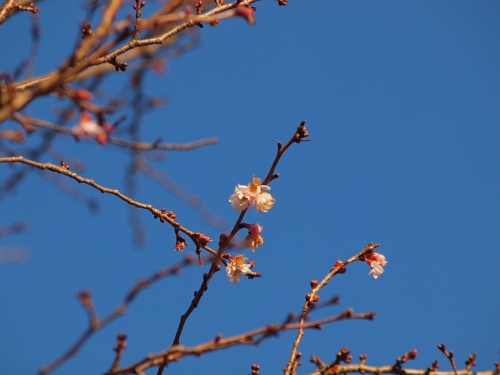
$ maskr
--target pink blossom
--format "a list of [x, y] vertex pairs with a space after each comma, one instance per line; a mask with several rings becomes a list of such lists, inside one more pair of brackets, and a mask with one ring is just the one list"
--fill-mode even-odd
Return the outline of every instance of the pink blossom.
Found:
[[376, 279], [381, 275], [384, 271], [383, 267], [388, 263], [386, 260], [385, 256], [379, 253], [375, 252], [371, 252], [366, 255], [365, 256], [365, 261], [370, 265], [371, 269], [369, 273], [370, 274]]

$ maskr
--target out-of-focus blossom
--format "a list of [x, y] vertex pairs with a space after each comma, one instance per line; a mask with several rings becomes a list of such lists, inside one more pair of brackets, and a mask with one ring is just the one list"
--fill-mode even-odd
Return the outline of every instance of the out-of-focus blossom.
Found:
[[75, 137], [79, 139], [84, 137], [88, 137], [95, 138], [99, 144], [103, 144], [107, 143], [108, 139], [108, 134], [112, 132], [113, 128], [111, 125], [107, 124], [102, 125], [97, 122], [88, 112], [82, 110], [78, 123], [72, 128], [72, 132]]
[[267, 212], [273, 205], [275, 203], [275, 199], [269, 193], [263, 190], [271, 190], [267, 185], [261, 185], [261, 179], [254, 177], [251, 183], [244, 185], [238, 184], [235, 188], [234, 193], [230, 196], [229, 200], [233, 209], [237, 211], [242, 211], [246, 209], [250, 206], [254, 206], [256, 212], [262, 211]]
[[242, 246], [247, 249], [251, 248], [253, 253], [256, 250], [258, 246], [262, 245], [264, 243], [264, 239], [263, 238], [260, 234], [263, 228], [264, 227], [256, 223], [252, 223], [254, 224], [248, 224], [247, 227], [249, 231], [248, 234], [242, 242]]
[[230, 258], [230, 262], [226, 268], [226, 275], [230, 282], [235, 283], [239, 283], [241, 275], [245, 275], [250, 272], [250, 265], [244, 262], [248, 259], [241, 255], [237, 254], [236, 256]]
[[24, 142], [25, 138], [23, 132], [18, 130], [4, 130], [0, 131], [0, 138], [9, 140], [10, 141], [18, 143]]
[[385, 256], [379, 253], [375, 252], [371, 252], [366, 255], [365, 256], [365, 260], [369, 265], [371, 268], [369, 274], [373, 275], [373, 276], [376, 280], [384, 271], [383, 267], [388, 263], [386, 260]]

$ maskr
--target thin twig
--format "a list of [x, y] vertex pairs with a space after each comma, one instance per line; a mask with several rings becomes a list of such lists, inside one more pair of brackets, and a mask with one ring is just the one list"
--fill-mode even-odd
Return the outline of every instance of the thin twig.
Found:
[[[152, 143], [140, 142], [132, 142], [111, 137], [107, 140], [111, 144], [132, 149], [139, 151], [157, 150], [180, 151], [185, 151], [194, 149], [200, 147], [216, 144], [219, 140], [213, 137], [186, 143], [162, 143], [158, 141]], [[64, 134], [74, 137], [73, 131], [69, 128], [65, 127], [42, 120], [36, 118], [30, 117], [17, 113], [12, 115], [12, 119], [13, 119], [26, 126], [34, 126], [52, 130]]]
[[380, 245], [377, 244], [369, 243], [366, 247], [357, 254], [344, 262], [340, 262], [330, 270], [323, 280], [315, 285], [308, 294], [305, 302], [302, 311], [299, 321], [297, 337], [293, 343], [292, 349], [288, 363], [284, 371], [284, 375], [293, 375], [293, 370], [296, 364], [297, 353], [299, 344], [304, 333], [303, 328], [308, 313], [316, 298], [318, 291], [325, 286], [332, 277], [341, 272], [345, 266], [358, 260], [364, 256], [367, 253], [372, 251]]
[[[150, 204], [147, 204], [136, 201], [125, 195], [118, 190], [105, 187], [95, 182], [94, 180], [85, 178], [75, 173], [70, 171], [67, 165], [61, 166], [57, 166], [51, 163], [41, 163], [27, 159], [22, 156], [15, 156], [0, 158], [0, 163], [22, 163], [43, 170], [47, 170], [64, 175], [80, 183], [86, 184], [96, 189], [102, 193], [105, 193], [113, 195], [133, 206], [149, 211], [153, 216], [169, 223], [173, 227], [189, 236], [198, 247], [199, 243], [197, 232], [192, 231], [178, 223], [173, 219], [163, 210], [154, 207]], [[210, 252], [214, 253], [216, 252], [205, 245], [201, 247]]]
[[444, 344], [438, 344], [437, 346], [440, 351], [447, 357], [452, 367], [455, 374], [456, 375], [457, 375], [457, 370], [454, 358], [454, 355], [452, 351], [447, 351], [447, 350]]

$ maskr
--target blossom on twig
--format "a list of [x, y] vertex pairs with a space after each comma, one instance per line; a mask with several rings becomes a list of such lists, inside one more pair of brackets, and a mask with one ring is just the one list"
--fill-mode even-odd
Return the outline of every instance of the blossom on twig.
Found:
[[251, 265], [244, 262], [248, 259], [238, 253], [235, 257], [230, 257], [230, 263], [226, 267], [226, 273], [227, 277], [231, 283], [239, 283], [241, 275], [245, 275], [249, 273]]
[[259, 224], [255, 223], [251, 224], [246, 224], [245, 226], [248, 230], [248, 234], [242, 242], [242, 246], [247, 249], [252, 249], [252, 253], [253, 251], [254, 253], [258, 246], [263, 244], [264, 243], [264, 239], [263, 238], [260, 234], [263, 228], [264, 227]]
[[262, 191], [271, 189], [266, 185], [261, 185], [261, 179], [254, 176], [252, 182], [247, 185], [242, 185], [240, 184], [236, 185], [234, 193], [230, 196], [229, 200], [233, 209], [237, 211], [242, 211], [246, 209], [250, 206], [254, 206], [256, 212], [262, 211], [267, 212], [273, 205], [275, 203], [275, 199], [268, 192]]
[[88, 137], [95, 138], [99, 144], [103, 144], [107, 143], [108, 139], [108, 134], [112, 132], [113, 128], [112, 126], [106, 123], [102, 125], [95, 120], [88, 112], [82, 110], [78, 123], [72, 128], [72, 132], [74, 136], [78, 139], [86, 136]]
[[379, 253], [375, 252], [371, 252], [367, 254], [366, 254], [364, 259], [368, 264], [371, 268], [369, 274], [373, 275], [373, 276], [376, 280], [384, 271], [383, 267], [388, 263], [386, 260], [385, 256]]

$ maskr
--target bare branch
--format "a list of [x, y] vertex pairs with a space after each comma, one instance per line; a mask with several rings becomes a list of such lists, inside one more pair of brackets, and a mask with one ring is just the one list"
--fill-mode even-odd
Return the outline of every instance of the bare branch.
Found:
[[173, 219], [170, 215], [163, 210], [154, 207], [150, 204], [147, 204], [136, 201], [125, 195], [116, 189], [111, 189], [98, 184], [94, 180], [85, 178], [73, 172], [69, 171], [69, 166], [64, 164], [64, 161], [60, 167], [50, 163], [41, 163], [27, 159], [21, 156], [15, 156], [11, 157], [0, 158], [0, 163], [22, 163], [43, 170], [47, 170], [64, 175], [80, 183], [86, 184], [94, 188], [103, 193], [114, 195], [132, 206], [149, 211], [156, 218], [160, 218], [161, 222], [166, 221], [173, 227], [189, 236], [193, 242], [210, 252], [215, 252], [206, 245], [202, 246], [200, 245], [197, 232], [192, 231], [184, 227]]
[[[186, 151], [205, 146], [215, 144], [218, 142], [217, 138], [208, 138], [186, 143], [161, 143], [160, 139], [152, 143], [140, 142], [133, 142], [110, 137], [108, 139], [108, 143], [123, 147], [124, 147], [139, 151], [159, 150], [178, 151]], [[12, 118], [25, 126], [33, 126], [48, 129], [74, 137], [72, 129], [55, 124], [42, 120], [26, 116], [17, 113], [12, 115]]]
[[284, 371], [284, 375], [292, 375], [297, 366], [297, 356], [299, 344], [304, 333], [303, 328], [308, 313], [312, 305], [320, 299], [317, 294], [321, 288], [325, 286], [331, 278], [337, 274], [345, 272], [345, 266], [363, 258], [368, 253], [372, 251], [380, 245], [377, 244], [369, 243], [366, 247], [357, 254], [344, 262], [337, 262], [335, 266], [330, 271], [319, 284], [317, 281], [311, 282], [311, 292], [306, 295], [306, 301], [302, 309], [302, 312], [300, 317], [297, 336], [293, 344], [290, 358]]
[[[189, 356], [197, 356], [206, 353], [239, 345], [257, 345], [269, 338], [276, 337], [279, 332], [290, 330], [298, 328], [298, 323], [288, 322], [280, 324], [273, 324], [231, 337], [225, 338], [221, 335], [217, 335], [214, 340], [192, 347], [185, 347], [180, 345], [172, 346], [169, 350], [151, 355], [129, 366], [123, 368], [108, 372], [108, 375], [117, 375], [134, 374], [139, 373], [149, 368], [157, 366], [163, 366], [169, 363], [178, 361], [184, 357]], [[369, 319], [374, 313], [364, 313], [356, 314], [352, 312], [349, 315], [346, 311], [335, 316], [306, 323], [303, 327], [305, 329], [318, 329], [321, 325], [342, 320], [359, 319]]]

